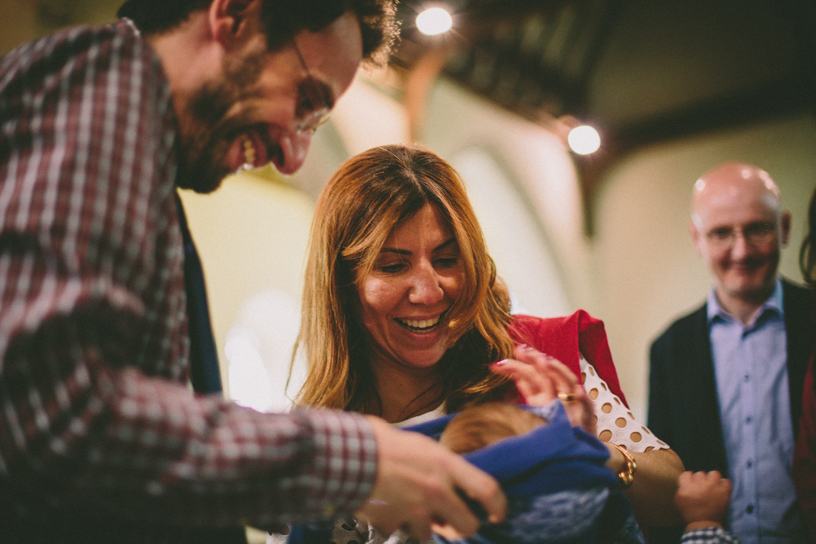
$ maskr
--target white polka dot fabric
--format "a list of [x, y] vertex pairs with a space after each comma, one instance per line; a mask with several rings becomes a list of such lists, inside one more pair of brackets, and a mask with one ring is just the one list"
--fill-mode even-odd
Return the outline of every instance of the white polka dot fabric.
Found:
[[652, 450], [669, 449], [668, 445], [658, 439], [645, 425], [638, 421], [618, 397], [610, 391], [605, 381], [601, 379], [594, 367], [581, 357], [580, 361], [582, 382], [586, 391], [595, 406], [597, 434], [600, 440], [622, 446], [632, 452], [638, 453]]

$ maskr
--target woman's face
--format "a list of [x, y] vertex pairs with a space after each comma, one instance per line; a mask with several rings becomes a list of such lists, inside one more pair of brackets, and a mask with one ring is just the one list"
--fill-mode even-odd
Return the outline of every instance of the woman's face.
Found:
[[445, 312], [449, 310], [458, 297], [464, 278], [464, 271], [457, 241], [436, 206], [427, 204], [396, 228], [386, 240], [371, 273], [357, 289], [361, 306], [360, 317], [373, 342], [376, 353], [372, 364], [389, 364], [412, 369], [432, 368], [446, 352], [448, 338]]

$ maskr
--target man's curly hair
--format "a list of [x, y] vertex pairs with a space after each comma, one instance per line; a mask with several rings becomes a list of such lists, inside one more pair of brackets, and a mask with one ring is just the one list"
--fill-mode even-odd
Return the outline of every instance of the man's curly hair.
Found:
[[[385, 66], [392, 48], [396, 45], [399, 35], [399, 25], [396, 19], [396, 0], [262, 0], [262, 18], [269, 49], [274, 51], [291, 41], [296, 34], [304, 29], [313, 32], [322, 30], [348, 11], [353, 12], [359, 21], [362, 35], [364, 63], [376, 66]], [[179, 25], [195, 11], [207, 9], [212, 0], [126, 0], [117, 12], [117, 16], [131, 18], [143, 34], [155, 34], [167, 31]]]

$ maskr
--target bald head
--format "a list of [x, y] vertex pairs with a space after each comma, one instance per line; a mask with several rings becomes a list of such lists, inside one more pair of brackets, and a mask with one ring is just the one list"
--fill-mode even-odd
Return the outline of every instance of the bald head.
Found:
[[755, 200], [763, 202], [778, 213], [780, 209], [780, 195], [778, 187], [767, 172], [752, 164], [737, 162], [728, 162], [719, 165], [706, 172], [698, 179], [694, 185], [692, 197], [692, 216], [696, 221], [700, 213], [705, 211], [711, 203], [722, 200], [729, 202]]
[[690, 229], [696, 249], [705, 260], [715, 280], [715, 289], [720, 305], [737, 317], [750, 317], [752, 311], [762, 305], [772, 293], [775, 285], [781, 246], [787, 242], [790, 222], [789, 213], [781, 210], [779, 188], [767, 172], [753, 165], [739, 162], [728, 162], [717, 166], [701, 176], [694, 185], [692, 199], [692, 218]]

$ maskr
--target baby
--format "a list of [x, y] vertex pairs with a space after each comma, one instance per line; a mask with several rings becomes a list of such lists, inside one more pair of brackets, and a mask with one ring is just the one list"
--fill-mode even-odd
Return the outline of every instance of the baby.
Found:
[[527, 433], [537, 427], [547, 424], [546, 419], [515, 404], [499, 402], [492, 402], [470, 407], [464, 410], [451, 419], [440, 436], [439, 442], [455, 452], [461, 454], [478, 450], [502, 439]]
[[[512, 542], [520, 544], [538, 544], [576, 539], [582, 542], [605, 542], [609, 541], [633, 543], [644, 542], [639, 529], [623, 496], [610, 491], [609, 486], [571, 489], [568, 484], [564, 489], [519, 497], [509, 497], [507, 522], [499, 526], [485, 525], [480, 531], [478, 542]], [[557, 420], [563, 425], [570, 426], [563, 411], [559, 416], [554, 405], [534, 409], [536, 413], [513, 403], [493, 402], [466, 408], [451, 419], [439, 437], [439, 442], [458, 454], [468, 454], [512, 437], [519, 437]], [[436, 540], [443, 542], [463, 542], [462, 537], [448, 526], [435, 526]], [[538, 449], [556, 446], [548, 440], [552, 446], [539, 442], [525, 447]], [[557, 443], [565, 436], [553, 434], [551, 439]], [[518, 450], [511, 450], [506, 454], [513, 457], [522, 453]], [[605, 454], [605, 449], [598, 444], [597, 448]], [[595, 464], [603, 466], [602, 459]]]
[[[439, 439], [442, 444], [459, 453], [476, 466], [495, 476], [500, 482], [508, 500], [506, 521], [500, 524], [483, 523], [477, 535], [464, 539], [449, 526], [434, 526], [434, 540], [439, 544], [547, 544], [558, 542], [645, 544], [626, 498], [617, 490], [618, 478], [605, 464], [609, 454], [605, 446], [582, 428], [572, 424], [561, 402], [554, 400], [547, 404], [534, 407], [505, 403], [492, 403], [467, 408], [458, 414], [445, 416], [406, 428]], [[329, 542], [351, 542], [349, 534], [356, 542], [370, 540], [371, 528], [355, 520], [348, 520], [340, 526], [334, 523], [310, 526], [295, 526], [288, 537], [291, 544], [325, 544]], [[408, 543], [407, 535], [398, 530], [387, 539], [376, 537], [377, 542], [388, 544]]]

